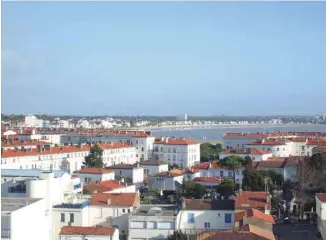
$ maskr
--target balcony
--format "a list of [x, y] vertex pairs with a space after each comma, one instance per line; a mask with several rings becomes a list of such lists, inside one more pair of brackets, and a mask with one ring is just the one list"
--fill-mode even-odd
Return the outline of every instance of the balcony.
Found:
[[1, 239], [8, 239], [6, 240], [10, 239], [10, 229], [1, 229]]

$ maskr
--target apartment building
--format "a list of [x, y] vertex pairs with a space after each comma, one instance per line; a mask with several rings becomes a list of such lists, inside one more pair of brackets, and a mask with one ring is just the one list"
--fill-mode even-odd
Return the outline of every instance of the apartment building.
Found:
[[61, 229], [60, 236], [60, 240], [68, 240], [66, 239], [81, 240], [119, 240], [119, 229], [110, 227], [99, 227], [101, 226], [95, 227], [71, 226], [66, 226]]
[[136, 209], [129, 216], [129, 233], [128, 240], [136, 240], [143, 239], [141, 240], [160, 239], [167, 239], [169, 235], [172, 235], [176, 228], [175, 224], [178, 211], [177, 205], [141, 205]]
[[31, 149], [35, 149], [47, 146], [52, 146], [52, 144], [44, 141], [34, 140], [28, 140], [24, 141], [11, 141], [3, 142], [1, 146], [2, 151], [9, 150], [18, 150]]
[[274, 155], [270, 152], [264, 150], [253, 148], [235, 148], [231, 149], [226, 149], [219, 154], [219, 159], [223, 159], [229, 156], [233, 155], [244, 158], [248, 156], [253, 160], [251, 161], [258, 161], [256, 162], [264, 161], [268, 158], [273, 156]]
[[[30, 239], [37, 240], [51, 240], [52, 229], [51, 228], [51, 216], [47, 208], [46, 200], [38, 198], [10, 197], [1, 197], [1, 239], [14, 240]], [[32, 216], [33, 220], [30, 220]]]
[[[72, 173], [75, 171], [79, 170], [83, 167], [83, 163], [90, 150], [90, 145], [84, 143], [84, 145], [52, 147], [50, 145], [38, 146], [37, 148], [19, 149], [14, 150], [10, 149], [2, 151], [1, 166], [5, 169], [43, 169], [66, 170]], [[99, 145], [103, 150], [103, 163], [107, 166], [122, 163], [134, 164], [136, 162], [135, 155], [135, 148], [134, 148], [127, 144], [121, 143], [100, 143]]]
[[99, 225], [104, 226], [113, 226], [118, 228], [120, 232], [120, 236], [125, 237], [129, 234], [129, 228], [128, 224], [129, 220], [129, 216], [140, 204], [139, 196], [135, 193], [97, 193], [92, 196], [91, 201], [89, 207], [89, 222], [90, 226], [95, 226]]
[[268, 140], [264, 139], [262, 140], [261, 140], [250, 142], [245, 145], [246, 148], [253, 148], [269, 152], [271, 152], [273, 157], [286, 157], [290, 156], [291, 152], [291, 150], [290, 146], [286, 144], [285, 140]]
[[326, 239], [326, 193], [318, 193], [315, 198], [316, 200], [316, 206], [317, 224], [317, 230], [320, 234], [322, 239]]
[[181, 168], [188, 168], [197, 164], [200, 162], [200, 144], [192, 140], [163, 137], [155, 140], [154, 145], [153, 155], [153, 159], [158, 160], [162, 160], [167, 162], [171, 165], [176, 164]]
[[176, 229], [180, 230], [188, 234], [194, 234], [200, 230], [222, 230], [231, 229], [234, 227], [234, 223], [235, 205], [234, 200], [214, 200], [192, 199], [182, 199], [182, 205], [180, 210], [177, 215], [176, 224]]

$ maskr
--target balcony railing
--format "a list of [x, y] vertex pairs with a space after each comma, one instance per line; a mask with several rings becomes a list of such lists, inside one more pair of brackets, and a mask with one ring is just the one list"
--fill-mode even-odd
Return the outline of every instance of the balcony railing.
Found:
[[74, 190], [79, 189], [81, 188], [81, 184], [76, 184], [78, 185], [74, 185]]
[[9, 193], [26, 193], [26, 187], [17, 186], [15, 187], [9, 187], [8, 190]]

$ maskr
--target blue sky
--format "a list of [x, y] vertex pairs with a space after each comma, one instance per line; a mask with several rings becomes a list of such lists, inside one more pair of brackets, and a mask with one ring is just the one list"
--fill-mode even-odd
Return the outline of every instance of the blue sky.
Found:
[[309, 114], [326, 113], [326, 2], [142, 2], [2, 2], [2, 113], [32, 113], [97, 115], [101, 114], [116, 115], [173, 115], [185, 113], [189, 115]]

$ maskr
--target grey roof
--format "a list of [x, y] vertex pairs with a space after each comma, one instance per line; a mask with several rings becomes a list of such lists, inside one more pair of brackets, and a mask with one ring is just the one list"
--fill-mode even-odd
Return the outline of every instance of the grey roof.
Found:
[[[48, 171], [43, 170], [31, 169], [1, 169], [1, 177], [5, 177], [3, 176], [10, 177], [39, 177], [40, 174]], [[65, 173], [69, 173], [67, 171], [61, 170], [53, 170], [54, 176], [55, 178], [60, 177], [62, 177]]]
[[235, 208], [235, 204], [234, 200], [216, 200], [196, 199], [185, 199], [185, 205], [184, 209], [187, 210], [234, 210]]
[[140, 216], [176, 216], [176, 215], [178, 211], [178, 207], [175, 205], [164, 205], [158, 204], [156, 205], [140, 205], [140, 207], [131, 215]]
[[10, 213], [26, 206], [34, 203], [42, 199], [37, 198], [34, 198], [12, 197], [2, 197], [1, 200], [1, 210], [2, 214]]

